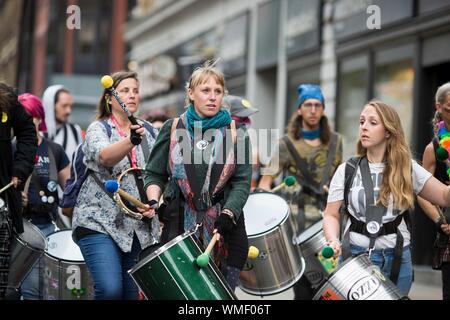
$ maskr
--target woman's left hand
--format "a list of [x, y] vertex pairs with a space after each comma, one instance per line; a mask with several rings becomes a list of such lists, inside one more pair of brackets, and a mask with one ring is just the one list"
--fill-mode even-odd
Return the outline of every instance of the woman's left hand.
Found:
[[151, 208], [150, 205], [146, 204], [145, 205], [145, 209], [141, 208], [137, 208], [140, 213], [145, 217], [152, 218], [155, 216], [155, 208]]

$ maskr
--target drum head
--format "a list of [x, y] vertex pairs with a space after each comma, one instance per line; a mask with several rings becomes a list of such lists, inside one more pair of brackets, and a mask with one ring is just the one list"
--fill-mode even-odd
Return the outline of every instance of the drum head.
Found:
[[1, 197], [0, 200], [0, 210], [4, 210], [5, 208], [5, 203], [3, 199]]
[[249, 195], [248, 199], [243, 209], [245, 220], [246, 231], [248, 236], [252, 236], [267, 232], [273, 229], [282, 223], [286, 219], [289, 214], [289, 208], [287, 202], [280, 196], [270, 193], [255, 193]]
[[18, 235], [18, 238], [30, 246], [35, 249], [41, 250], [41, 251], [45, 250], [47, 243], [45, 237], [39, 229], [34, 225], [30, 222], [24, 219], [23, 218], [23, 222], [24, 232]]
[[78, 262], [84, 262], [84, 259], [80, 250], [78, 246], [72, 239], [72, 230], [62, 230], [54, 232], [47, 237], [48, 245], [45, 253], [57, 259]]
[[306, 229], [298, 236], [297, 241], [298, 244], [301, 244], [313, 237], [315, 235], [322, 230], [322, 219], [321, 219]]

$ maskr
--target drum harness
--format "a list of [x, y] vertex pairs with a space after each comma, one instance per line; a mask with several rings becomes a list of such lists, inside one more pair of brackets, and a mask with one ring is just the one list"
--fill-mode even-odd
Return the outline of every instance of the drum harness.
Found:
[[[311, 175], [307, 163], [299, 154], [291, 140], [286, 134], [282, 139], [283, 140], [296, 165], [295, 176], [297, 181], [301, 186], [301, 193], [307, 194], [318, 199], [319, 201], [319, 209], [323, 210], [326, 203], [327, 192], [324, 187], [329, 183], [329, 178], [331, 174], [331, 170], [337, 147], [338, 135], [333, 132], [330, 140], [326, 166], [323, 171], [323, 175], [320, 184], [317, 184]], [[304, 225], [305, 221], [304, 210], [301, 210], [297, 218], [299, 226]], [[301, 204], [301, 194], [298, 198], [298, 204], [299, 208], [304, 207]]]
[[[368, 163], [367, 157], [353, 157], [346, 162], [345, 173], [344, 198], [344, 211], [350, 219], [351, 223], [349, 229], [342, 235], [343, 229], [346, 223], [342, 223], [341, 228], [342, 250], [342, 255], [344, 260], [351, 256], [350, 243], [350, 231], [365, 235], [370, 239], [368, 251], [369, 259], [374, 249], [376, 239], [381, 236], [396, 233], [396, 244], [394, 250], [394, 258], [391, 271], [390, 279], [393, 283], [397, 283], [401, 265], [404, 239], [398, 227], [404, 218], [409, 231], [411, 230], [409, 212], [398, 215], [396, 219], [387, 223], [382, 224], [382, 218], [388, 209], [381, 202], [376, 205], [374, 203], [374, 198], [373, 181], [371, 177], [370, 170]], [[348, 194], [356, 174], [358, 165], [361, 172], [362, 181], [365, 193], [366, 207], [366, 222], [359, 221], [348, 212]]]

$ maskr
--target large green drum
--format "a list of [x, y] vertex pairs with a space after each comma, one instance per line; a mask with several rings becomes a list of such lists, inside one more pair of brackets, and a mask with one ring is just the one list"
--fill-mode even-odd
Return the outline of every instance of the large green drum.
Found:
[[195, 231], [187, 232], [175, 238], [143, 259], [128, 272], [136, 283], [147, 299], [156, 300], [235, 300], [236, 298], [228, 284], [211, 259], [207, 266], [200, 268], [195, 261], [202, 252], [194, 235]]

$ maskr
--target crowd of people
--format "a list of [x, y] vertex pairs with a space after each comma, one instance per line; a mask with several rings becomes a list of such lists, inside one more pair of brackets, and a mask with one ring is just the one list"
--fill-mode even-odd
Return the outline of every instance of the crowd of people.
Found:
[[[270, 174], [261, 175], [256, 146], [252, 147], [248, 131], [252, 124], [252, 116], [259, 111], [245, 98], [228, 94], [224, 74], [208, 61], [194, 70], [186, 85], [185, 111], [175, 119], [161, 114], [147, 120], [136, 118], [140, 105], [140, 83], [136, 72], [121, 71], [112, 74], [112, 84], [117, 94], [105, 87], [99, 99], [96, 118], [85, 131], [68, 121], [75, 100], [70, 91], [59, 84], [46, 89], [41, 100], [31, 93], [18, 94], [10, 87], [0, 82], [1, 141], [0, 187], [6, 189], [0, 195], [9, 210], [0, 211], [0, 297], [12, 297], [8, 283], [12, 239], [24, 232], [22, 218], [32, 222], [46, 237], [59, 228], [72, 228], [72, 239], [79, 247], [92, 279], [95, 299], [119, 300], [124, 299], [135, 300], [140, 298], [139, 289], [129, 272], [148, 251], [152, 252], [184, 233], [194, 230], [202, 251], [216, 241], [210, 256], [233, 292], [248, 258], [249, 246], [243, 209], [251, 192], [270, 192], [280, 177], [294, 176], [299, 187], [292, 197], [294, 201], [295, 233], [300, 234], [321, 220], [326, 242], [340, 262], [367, 252], [372, 263], [397, 286], [402, 295], [408, 296], [413, 276], [410, 211], [414, 208], [415, 195], [426, 214], [436, 225], [433, 267], [442, 271], [443, 299], [450, 300], [450, 230], [448, 210], [450, 206], [450, 181], [446, 157], [437, 155], [450, 128], [450, 83], [443, 84], [436, 92], [435, 136], [424, 151], [422, 165], [412, 157], [397, 110], [381, 101], [373, 100], [362, 106], [359, 118], [359, 138], [354, 158], [343, 159], [343, 141], [341, 136], [332, 130], [325, 114], [326, 101], [319, 85], [299, 84], [295, 111], [278, 145], [279, 152], [265, 167]], [[86, 171], [71, 215], [65, 217], [58, 206], [78, 152], [82, 152]], [[43, 299], [43, 262], [40, 258], [16, 290], [16, 297], [34, 300]], [[302, 277], [294, 285], [295, 299], [311, 300], [315, 293], [307, 277]], [[120, 192], [130, 195], [119, 202], [104, 183], [120, 179]]]

